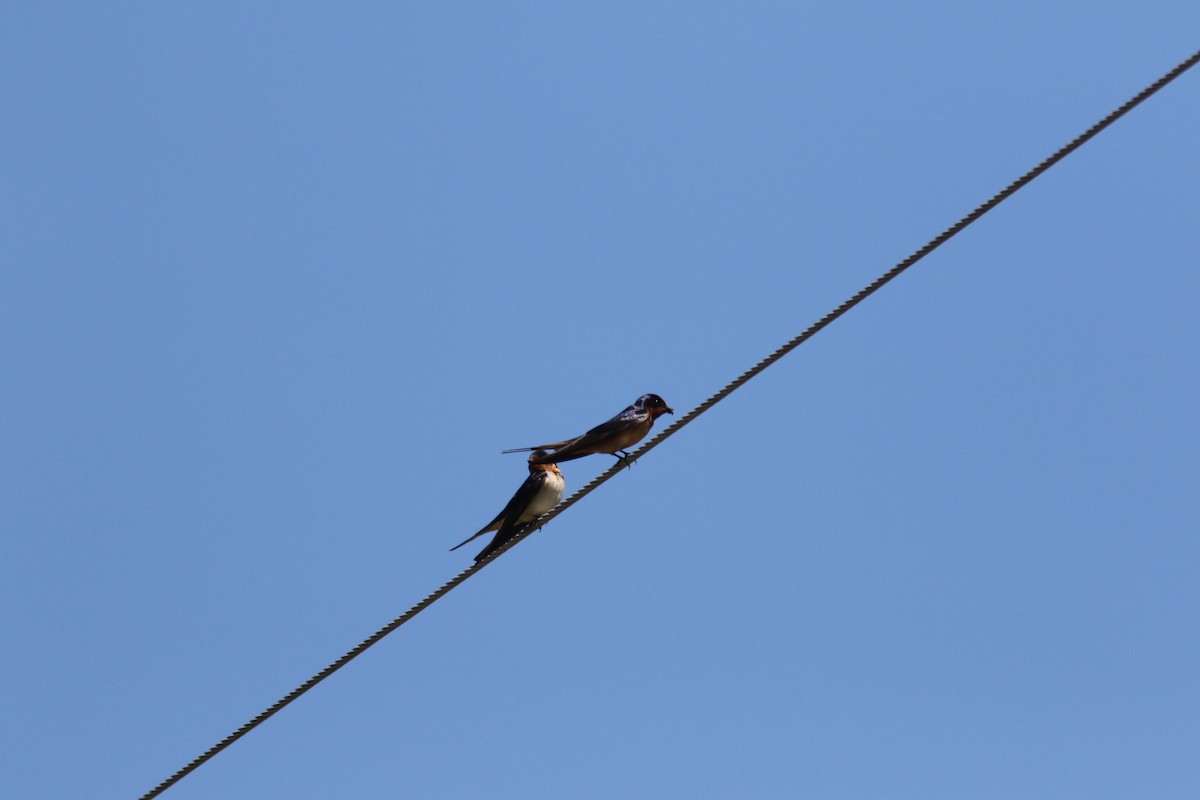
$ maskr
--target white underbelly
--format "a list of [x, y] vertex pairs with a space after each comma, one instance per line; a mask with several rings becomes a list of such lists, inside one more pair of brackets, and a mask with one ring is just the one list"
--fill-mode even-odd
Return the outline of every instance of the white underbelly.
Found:
[[544, 480], [540, 489], [534, 496], [519, 520], [525, 522], [535, 519], [553, 508], [561, 501], [565, 487], [565, 483], [561, 476], [548, 473], [548, 477]]

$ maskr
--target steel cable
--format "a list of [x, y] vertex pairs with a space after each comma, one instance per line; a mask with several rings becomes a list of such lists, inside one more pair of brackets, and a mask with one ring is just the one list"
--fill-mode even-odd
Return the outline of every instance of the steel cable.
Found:
[[975, 209], [926, 244], [838, 306], [663, 430], [635, 451], [627, 461], [618, 461], [540, 518], [522, 528], [507, 545], [452, 578], [408, 610], [186, 765], [139, 799], [151, 800], [249, 732], [412, 618], [491, 562], [620, 472], [631, 462], [643, 456], [689, 423], [943, 244], [1200, 61], [1198, 51]]

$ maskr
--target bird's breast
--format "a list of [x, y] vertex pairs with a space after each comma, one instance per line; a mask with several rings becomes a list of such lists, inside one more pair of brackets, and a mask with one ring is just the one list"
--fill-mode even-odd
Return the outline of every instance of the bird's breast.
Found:
[[561, 475], [547, 471], [538, 490], [535, 494], [522, 517], [524, 522], [535, 519], [553, 508], [561, 501], [565, 488], [565, 483]]

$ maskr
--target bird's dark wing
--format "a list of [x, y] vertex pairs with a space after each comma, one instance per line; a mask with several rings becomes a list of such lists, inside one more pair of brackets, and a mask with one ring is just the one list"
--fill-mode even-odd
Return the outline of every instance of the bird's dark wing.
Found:
[[600, 437], [621, 430], [638, 421], [639, 415], [635, 408], [631, 405], [612, 418], [586, 432], [580, 439], [586, 437]]
[[540, 489], [548, 473], [544, 471], [537, 471], [529, 476], [516, 493], [502, 514], [504, 518], [497, 533], [492, 540], [475, 558], [476, 563], [480, 561], [509, 542], [524, 523], [519, 521]]
[[502, 511], [486, 526], [451, 549], [451, 551], [455, 550], [487, 532], [501, 529], [511, 520], [515, 521], [529, 504], [540, 485], [544, 472], [539, 471], [535, 474], [531, 474], [523, 483]]
[[[575, 438], [537, 446], [509, 449], [501, 451], [502, 455], [520, 452], [527, 452], [539, 449], [557, 451], [561, 451], [567, 448], [581, 443], [585, 445], [614, 432], [619, 431], [632, 422], [636, 422], [639, 416], [632, 404], [609, 420], [589, 430], [584, 434]], [[591, 452], [573, 456], [572, 458], [578, 458]], [[547, 461], [538, 460], [533, 463], [547, 463]], [[557, 462], [561, 459], [554, 458], [549, 460]], [[572, 460], [569, 458], [564, 458], [560, 460]]]

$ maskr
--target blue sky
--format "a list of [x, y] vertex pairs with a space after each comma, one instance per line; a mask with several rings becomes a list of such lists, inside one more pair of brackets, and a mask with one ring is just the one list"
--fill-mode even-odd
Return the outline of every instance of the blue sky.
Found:
[[[0, 575], [5, 795], [25, 798], [138, 797], [470, 563], [471, 552], [446, 550], [493, 517], [524, 478], [524, 460], [498, 451], [579, 433], [651, 390], [684, 412], [1197, 49], [1200, 6], [1180, 3], [588, 3], [7, 5], [0, 15], [3, 78], [0, 270]], [[1189, 73], [962, 235], [166, 794], [170, 798], [480, 797], [1193, 798], [1200, 789], [1200, 546], [1199, 73]], [[563, 465], [570, 491], [609, 465], [595, 457]]]

